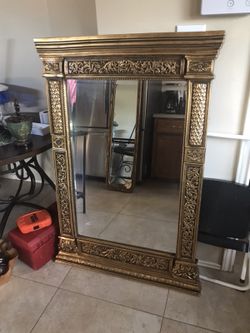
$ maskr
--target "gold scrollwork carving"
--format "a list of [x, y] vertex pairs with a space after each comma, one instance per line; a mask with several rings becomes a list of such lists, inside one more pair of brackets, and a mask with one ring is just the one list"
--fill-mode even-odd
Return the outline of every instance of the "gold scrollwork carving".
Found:
[[70, 239], [60, 238], [59, 245], [59, 249], [63, 251], [64, 252], [72, 253], [76, 253], [77, 251], [77, 247], [76, 243], [74, 239]]
[[164, 258], [146, 254], [127, 249], [122, 249], [90, 242], [81, 241], [81, 251], [84, 253], [118, 261], [125, 263], [143, 266], [151, 269], [155, 269], [164, 271], [169, 272], [172, 258]]
[[207, 84], [203, 83], [193, 83], [192, 96], [192, 101], [191, 118], [190, 122], [189, 143], [190, 145], [197, 146], [201, 145], [203, 140], [205, 120], [206, 108], [206, 102]]
[[55, 74], [56, 73], [60, 73], [60, 64], [59, 62], [49, 61], [43, 61], [44, 71], [46, 73], [51, 73]]
[[180, 278], [184, 279], [197, 281], [198, 279], [198, 271], [197, 267], [189, 264], [181, 263], [175, 263], [174, 268], [173, 266], [172, 274], [177, 277]]
[[65, 149], [65, 139], [63, 137], [59, 136], [53, 136], [52, 142], [53, 144], [53, 148], [58, 149]]
[[59, 220], [61, 224], [62, 232], [67, 234], [71, 234], [72, 233], [72, 229], [70, 221], [70, 210], [69, 193], [69, 189], [67, 183], [67, 174], [66, 161], [66, 157], [64, 152], [55, 152], [55, 162], [56, 166], [57, 182], [57, 188], [60, 206], [60, 208], [58, 212], [60, 218]]
[[49, 92], [51, 105], [51, 109], [52, 129], [53, 133], [58, 134], [63, 134], [63, 127], [62, 108], [61, 103], [60, 86], [60, 82], [58, 81], [49, 81], [48, 86], [49, 84]]
[[197, 149], [191, 148], [186, 148], [185, 153], [185, 162], [190, 163], [204, 163], [205, 151], [204, 149], [200, 148], [195, 148]]
[[187, 166], [186, 173], [186, 182], [184, 190], [183, 220], [181, 231], [181, 256], [188, 258], [191, 258], [192, 256], [194, 240], [194, 232], [197, 213], [198, 197], [199, 199], [200, 178], [201, 168], [194, 166]]
[[204, 73], [210, 73], [212, 70], [212, 63], [211, 61], [207, 62], [203, 61], [191, 61], [189, 64], [189, 72]]
[[128, 59], [120, 60], [92, 60], [88, 59], [83, 61], [68, 61], [68, 74], [95, 74], [127, 75], [131, 74], [136, 75], [176, 75], [180, 74], [180, 61], [167, 59], [141, 60]]

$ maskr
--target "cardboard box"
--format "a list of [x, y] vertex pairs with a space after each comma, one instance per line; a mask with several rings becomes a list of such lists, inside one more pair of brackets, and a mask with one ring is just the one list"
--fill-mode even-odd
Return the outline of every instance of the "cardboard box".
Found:
[[36, 135], [44, 136], [50, 133], [50, 130], [49, 125], [45, 124], [44, 124], [33, 122], [32, 125], [32, 129], [31, 134]]

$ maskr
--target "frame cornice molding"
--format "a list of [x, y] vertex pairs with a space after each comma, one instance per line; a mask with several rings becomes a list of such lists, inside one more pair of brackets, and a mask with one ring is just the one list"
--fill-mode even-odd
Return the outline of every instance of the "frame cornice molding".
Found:
[[79, 57], [86, 56], [115, 56], [132, 55], [139, 56], [143, 54], [152, 55], [177, 55], [210, 56], [214, 59], [223, 40], [225, 31], [208, 31], [204, 32], [164, 33], [152, 33], [136, 34], [87, 36], [77, 37], [47, 38], [38, 38], [34, 39], [35, 44], [38, 52], [41, 57], [48, 57], [55, 58], [68, 56], [77, 54]]

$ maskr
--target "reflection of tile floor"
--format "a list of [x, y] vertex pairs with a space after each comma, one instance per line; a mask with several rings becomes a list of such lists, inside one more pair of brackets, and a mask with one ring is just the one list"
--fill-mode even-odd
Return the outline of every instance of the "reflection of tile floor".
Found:
[[176, 244], [178, 213], [178, 190], [177, 185], [169, 184], [164, 184], [161, 182], [146, 182], [145, 184], [137, 186], [133, 193], [125, 193], [107, 190], [104, 183], [96, 181], [88, 181], [86, 189], [86, 214], [82, 214], [82, 199], [77, 199], [77, 212], [78, 230], [79, 234], [118, 242], [171, 252], [175, 252]]
[[[250, 306], [250, 291], [243, 293], [202, 281], [202, 291], [200, 295], [194, 295], [182, 290], [164, 287], [130, 279], [90, 269], [86, 267], [78, 268], [50, 261], [38, 271], [34, 271], [18, 259], [10, 282], [0, 287], [0, 333], [70, 333], [194, 333], [242, 333], [249, 332], [250, 324], [249, 310]], [[54, 193], [47, 187], [39, 201], [45, 205], [50, 204], [54, 199]], [[0, 196], [10, 190], [10, 186], [4, 186], [5, 182], [1, 180]], [[19, 210], [15, 210], [8, 225], [8, 229], [12, 228]], [[104, 223], [112, 219], [113, 213], [106, 213]], [[98, 212], [94, 212], [95, 219], [99, 221]]]

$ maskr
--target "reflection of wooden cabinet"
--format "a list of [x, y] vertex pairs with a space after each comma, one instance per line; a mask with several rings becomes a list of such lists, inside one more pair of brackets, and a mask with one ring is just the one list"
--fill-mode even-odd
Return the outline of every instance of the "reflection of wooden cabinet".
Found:
[[181, 165], [182, 149], [183, 138], [184, 118], [155, 118], [154, 121], [153, 151], [152, 154], [152, 166], [151, 173], [152, 177], [161, 178], [171, 181], [178, 181], [180, 178]]

